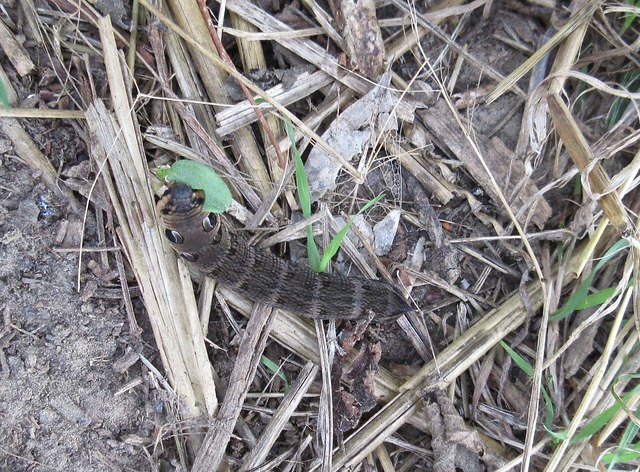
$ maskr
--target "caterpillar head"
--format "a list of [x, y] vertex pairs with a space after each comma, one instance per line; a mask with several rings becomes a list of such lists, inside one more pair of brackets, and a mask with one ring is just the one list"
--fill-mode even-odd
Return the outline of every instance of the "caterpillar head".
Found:
[[196, 261], [204, 248], [219, 241], [220, 237], [220, 218], [214, 213], [203, 212], [204, 198], [204, 191], [193, 189], [189, 185], [182, 183], [172, 183], [159, 201], [157, 206], [163, 224], [165, 228], [164, 232], [165, 236], [175, 250], [184, 258], [192, 262]]

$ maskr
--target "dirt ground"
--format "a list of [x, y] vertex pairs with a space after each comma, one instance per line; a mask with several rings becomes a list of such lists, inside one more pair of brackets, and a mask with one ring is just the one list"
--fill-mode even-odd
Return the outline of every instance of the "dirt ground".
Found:
[[[2, 377], [0, 389], [0, 471], [43, 471], [150, 470], [150, 461], [136, 441], [149, 441], [162, 413], [162, 402], [157, 401], [143, 379], [145, 375], [139, 362], [122, 371], [117, 371], [118, 361], [130, 352], [142, 351], [141, 341], [130, 336], [125, 313], [119, 300], [88, 295], [77, 291], [78, 252], [57, 252], [56, 249], [79, 247], [82, 219], [59, 195], [46, 188], [35, 174], [5, 152], [0, 167], [0, 256], [3, 262], [0, 272], [0, 302], [3, 320], [0, 336]], [[94, 277], [84, 269], [88, 260], [100, 258], [94, 254], [85, 255], [81, 285], [86, 288]], [[85, 235], [85, 245], [95, 242], [95, 223], [89, 222]], [[108, 293], [117, 293], [119, 286], [114, 285]]]

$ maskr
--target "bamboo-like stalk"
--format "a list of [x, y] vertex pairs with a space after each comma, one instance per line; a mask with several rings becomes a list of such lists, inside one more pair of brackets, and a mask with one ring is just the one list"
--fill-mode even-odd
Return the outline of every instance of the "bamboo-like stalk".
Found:
[[199, 320], [189, 272], [184, 265], [178, 265], [174, 253], [166, 244], [160, 232], [153, 197], [148, 179], [148, 172], [141, 145], [142, 141], [137, 124], [130, 112], [131, 106], [121, 68], [122, 59], [117, 51], [110, 20], [106, 16], [99, 23], [105, 62], [116, 118], [111, 114], [100, 100], [96, 100], [87, 111], [87, 122], [92, 132], [93, 142], [92, 152], [103, 172], [106, 185], [120, 224], [119, 233], [140, 288], [163, 363], [173, 387], [180, 397], [182, 406], [181, 413], [186, 417], [194, 417], [203, 413], [214, 414], [217, 408], [215, 389]]
[[[267, 68], [267, 63], [261, 43], [257, 41], [248, 41], [239, 36], [237, 39], [237, 46], [240, 53], [240, 57], [245, 71], [259, 70], [263, 70]], [[271, 152], [267, 152], [267, 157], [271, 178], [274, 182], [278, 181], [285, 170], [280, 165], [275, 150], [271, 147]], [[257, 29], [240, 16], [232, 13], [230, 17], [233, 27], [240, 31], [247, 32], [256, 32]], [[283, 133], [282, 124], [275, 116], [270, 114], [265, 116], [265, 122], [275, 135], [279, 136]], [[270, 142], [269, 137], [263, 128], [260, 128], [261, 134], [264, 143]]]
[[590, 188], [590, 193], [599, 195], [598, 203], [612, 224], [621, 235], [628, 235], [631, 227], [621, 200], [615, 192], [602, 194], [609, 185], [610, 180], [603, 168], [595, 159], [588, 144], [571, 113], [558, 94], [553, 94], [548, 97], [549, 109], [556, 129], [568, 153], [579, 169], [585, 176]]
[[[255, 177], [255, 187], [259, 194], [266, 195], [270, 189], [270, 181], [268, 173], [260, 155], [254, 135], [248, 127], [236, 131], [235, 139], [230, 143], [241, 169], [246, 173]], [[169, 0], [169, 4], [178, 24], [184, 31], [188, 31], [200, 46], [212, 52], [216, 50], [204, 20], [199, 10], [196, 2], [181, 0]], [[215, 108], [222, 108], [222, 105], [231, 103], [225, 91], [224, 81], [226, 77], [224, 71], [211, 62], [197, 47], [188, 44], [197, 71], [202, 81], [208, 96], [215, 104]], [[209, 134], [213, 134], [213, 130], [208, 130]]]

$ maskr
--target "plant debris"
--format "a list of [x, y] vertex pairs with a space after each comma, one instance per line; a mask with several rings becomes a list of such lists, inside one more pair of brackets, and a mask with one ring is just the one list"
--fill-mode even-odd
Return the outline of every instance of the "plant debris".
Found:
[[[312, 1], [122, 1], [9, 0], [0, 11], [0, 293], [0, 470], [13, 470], [355, 470], [369, 468], [389, 470], [622, 470], [637, 468], [638, 331], [640, 281], [638, 259], [639, 92], [637, 2], [591, 0], [424, 2], [352, 0]], [[322, 254], [350, 216], [361, 212], [327, 269], [348, 276], [382, 279], [415, 308], [397, 320], [356, 324], [308, 320], [282, 310], [267, 311], [179, 263], [165, 240], [154, 207], [162, 186], [155, 172], [184, 158], [213, 168], [230, 192], [222, 199], [235, 232], [303, 265], [296, 246], [305, 243]], [[301, 174], [307, 174], [313, 202], [301, 199]]]

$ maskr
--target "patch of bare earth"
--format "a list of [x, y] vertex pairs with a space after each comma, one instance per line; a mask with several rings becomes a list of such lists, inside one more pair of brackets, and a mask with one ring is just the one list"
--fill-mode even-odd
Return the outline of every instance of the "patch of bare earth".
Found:
[[[144, 389], [127, 388], [127, 383], [143, 375], [139, 365], [124, 372], [114, 371], [114, 366], [127, 350], [141, 344], [129, 336], [125, 313], [117, 300], [86, 296], [76, 290], [77, 252], [55, 252], [61, 248], [77, 248], [80, 241], [81, 220], [61, 197], [38, 182], [38, 178], [8, 153], [3, 156], [0, 184], [2, 191], [2, 202], [0, 206], [0, 254], [3, 262], [0, 271], [0, 299], [3, 321], [0, 339], [2, 350], [2, 380], [0, 384], [0, 470], [48, 470], [146, 470], [150, 464], [138, 445], [126, 443], [129, 436], [150, 437], [158, 413], [153, 411], [153, 400]], [[95, 224], [88, 224], [87, 241], [94, 242]], [[84, 274], [83, 284], [90, 283], [93, 276]]]

